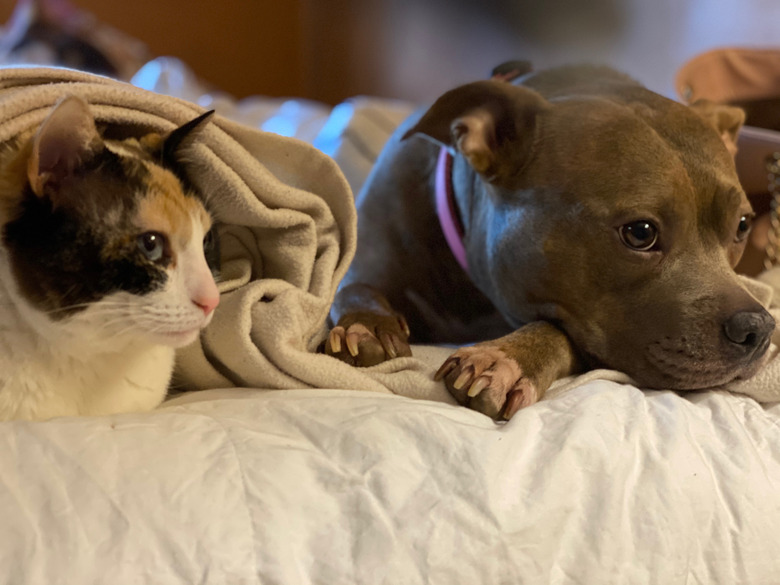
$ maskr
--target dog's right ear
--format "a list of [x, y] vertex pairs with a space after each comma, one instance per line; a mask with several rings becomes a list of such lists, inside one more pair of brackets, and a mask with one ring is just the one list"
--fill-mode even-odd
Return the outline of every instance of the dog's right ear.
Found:
[[700, 99], [688, 106], [697, 113], [716, 129], [732, 156], [736, 155], [738, 134], [745, 122], [746, 115], [744, 110], [738, 107], [720, 104], [704, 99]]
[[490, 80], [476, 82], [456, 88], [441, 96], [412, 128], [404, 134], [403, 139], [419, 134], [442, 145], [452, 151], [459, 151], [474, 169], [489, 181], [497, 181], [517, 174], [529, 157], [534, 139], [537, 116], [551, 105], [539, 94], [527, 88], [512, 85], [504, 81]]

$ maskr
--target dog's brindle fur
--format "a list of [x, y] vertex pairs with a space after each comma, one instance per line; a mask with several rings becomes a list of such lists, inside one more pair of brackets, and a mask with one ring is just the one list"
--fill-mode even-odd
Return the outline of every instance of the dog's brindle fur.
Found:
[[[459, 401], [494, 417], [510, 418], [520, 407], [536, 402], [555, 379], [595, 367], [619, 368], [645, 388], [695, 389], [715, 386], [755, 373], [767, 348], [775, 321], [743, 287], [733, 269], [742, 254], [753, 212], [737, 177], [731, 153], [744, 114], [738, 109], [708, 104], [685, 106], [649, 91], [622, 74], [600, 67], [568, 67], [527, 75], [514, 84], [493, 80], [473, 83], [446, 93], [429, 110], [406, 121], [389, 141], [358, 199], [359, 227], [357, 254], [330, 313], [335, 323], [325, 351], [355, 365], [368, 366], [396, 356], [410, 355], [408, 331], [414, 342], [462, 343], [490, 340], [457, 350], [436, 373]], [[446, 243], [435, 212], [433, 176], [440, 144], [454, 152], [452, 181], [469, 263], [468, 274], [459, 266]]]

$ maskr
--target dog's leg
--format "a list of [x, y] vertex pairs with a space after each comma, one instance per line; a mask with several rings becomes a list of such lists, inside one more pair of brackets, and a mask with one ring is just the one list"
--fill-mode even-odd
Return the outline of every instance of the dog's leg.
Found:
[[405, 318], [394, 311], [386, 299], [379, 291], [368, 285], [362, 284], [351, 284], [344, 287], [338, 292], [331, 310], [331, 315], [336, 325], [331, 331], [325, 345], [325, 352], [353, 365], [364, 367], [372, 366], [392, 358], [412, 355], [408, 340], [410, 332]]
[[575, 349], [566, 335], [556, 327], [546, 322], [538, 321], [524, 326], [508, 335], [494, 340], [459, 349], [446, 360], [435, 375], [436, 380], [444, 380], [448, 389], [460, 403], [496, 419], [510, 419], [519, 409], [532, 404], [539, 400], [550, 385], [557, 379], [577, 372], [581, 368]]

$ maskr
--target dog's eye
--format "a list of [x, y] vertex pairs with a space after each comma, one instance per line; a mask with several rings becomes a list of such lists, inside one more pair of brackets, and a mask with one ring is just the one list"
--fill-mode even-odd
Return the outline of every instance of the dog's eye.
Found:
[[753, 219], [752, 215], [743, 215], [740, 219], [737, 229], [736, 236], [736, 241], [740, 242], [746, 239], [747, 236], [750, 232], [752, 227]]
[[622, 242], [629, 248], [639, 251], [648, 251], [654, 248], [658, 239], [658, 229], [653, 223], [647, 220], [641, 220], [622, 225], [619, 229], [619, 234]]

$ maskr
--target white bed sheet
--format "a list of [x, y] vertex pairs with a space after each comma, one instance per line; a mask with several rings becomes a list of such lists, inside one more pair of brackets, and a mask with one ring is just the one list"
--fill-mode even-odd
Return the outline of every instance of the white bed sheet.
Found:
[[186, 395], [149, 414], [0, 424], [0, 501], [4, 528], [0, 533], [0, 582], [19, 584], [303, 584], [630, 584], [776, 585], [780, 569], [780, 406], [763, 407], [749, 398], [718, 391], [680, 396], [671, 392], [645, 392], [609, 381], [595, 381], [524, 410], [503, 426], [467, 409], [444, 404], [362, 392], [310, 390], [291, 391], [225, 390]]

